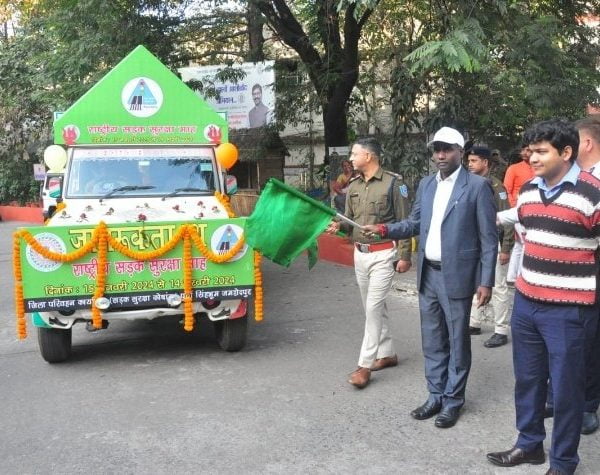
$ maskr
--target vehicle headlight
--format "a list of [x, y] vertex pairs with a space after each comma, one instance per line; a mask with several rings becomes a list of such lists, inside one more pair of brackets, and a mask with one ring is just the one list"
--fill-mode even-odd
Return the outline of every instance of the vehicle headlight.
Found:
[[101, 310], [105, 310], [109, 308], [110, 304], [110, 300], [108, 298], [104, 297], [100, 297], [96, 299], [95, 298], [94, 304], [97, 308]]
[[180, 294], [168, 294], [166, 300], [168, 305], [172, 307], [178, 307], [182, 302], [182, 298]]

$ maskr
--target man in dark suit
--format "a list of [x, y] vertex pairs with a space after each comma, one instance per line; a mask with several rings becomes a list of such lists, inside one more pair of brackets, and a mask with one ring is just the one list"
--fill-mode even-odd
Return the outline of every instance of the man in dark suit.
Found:
[[473, 295], [477, 292], [479, 307], [489, 302], [494, 282], [497, 247], [496, 209], [492, 187], [485, 178], [470, 173], [460, 165], [465, 140], [457, 130], [443, 126], [429, 143], [439, 172], [421, 180], [410, 216], [406, 219], [395, 223], [365, 226], [365, 232], [393, 239], [404, 239], [420, 234], [417, 262], [417, 282], [421, 320], [422, 344], [425, 361], [425, 373], [429, 394], [427, 401], [410, 413], [417, 420], [428, 419], [437, 414], [435, 425], [440, 428], [452, 427], [456, 422], [465, 400], [465, 390], [471, 363], [471, 351], [469, 331], [469, 315]]

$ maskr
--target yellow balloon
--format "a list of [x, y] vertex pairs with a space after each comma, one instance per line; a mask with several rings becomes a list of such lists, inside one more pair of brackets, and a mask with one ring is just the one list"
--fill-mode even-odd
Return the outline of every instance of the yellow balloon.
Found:
[[216, 158], [218, 162], [222, 168], [229, 169], [237, 162], [238, 158], [238, 150], [236, 146], [230, 143], [222, 143], [215, 149]]
[[61, 146], [57, 145], [51, 145], [45, 149], [44, 154], [44, 161], [48, 168], [50, 172], [58, 173], [63, 171], [67, 161], [67, 154], [65, 150]]

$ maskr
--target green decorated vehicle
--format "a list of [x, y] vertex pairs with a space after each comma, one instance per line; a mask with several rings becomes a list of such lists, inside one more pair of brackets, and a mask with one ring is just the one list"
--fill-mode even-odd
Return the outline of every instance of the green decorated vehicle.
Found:
[[[234, 218], [227, 194], [235, 192], [236, 180], [225, 172], [236, 159], [236, 151], [227, 141], [227, 122], [145, 49], [139, 46], [63, 114], [56, 114], [54, 125], [55, 143], [45, 156], [51, 172], [64, 173], [57, 202], [45, 226], [22, 229], [15, 234], [15, 272], [17, 284], [17, 316], [19, 337], [25, 337], [28, 315], [37, 329], [41, 354], [47, 362], [61, 362], [70, 356], [73, 325], [82, 321], [91, 331], [106, 328], [111, 321], [145, 319], [169, 316], [182, 321], [185, 330], [192, 331], [197, 317], [204, 316], [214, 322], [216, 338], [223, 349], [233, 351], [241, 349], [246, 341], [249, 302], [258, 289], [257, 304], [261, 304], [259, 258], [244, 240], [245, 218]], [[258, 305], [256, 318], [263, 311]]]

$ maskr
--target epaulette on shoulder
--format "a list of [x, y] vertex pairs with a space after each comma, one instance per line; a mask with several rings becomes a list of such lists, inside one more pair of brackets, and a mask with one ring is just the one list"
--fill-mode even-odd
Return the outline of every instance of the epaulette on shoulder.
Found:
[[383, 172], [389, 175], [398, 179], [403, 180], [403, 176], [400, 174], [387, 170], [383, 170]]
[[502, 182], [494, 176], [489, 175], [485, 178], [487, 178], [493, 187], [497, 187], [500, 185], [502, 185]]

